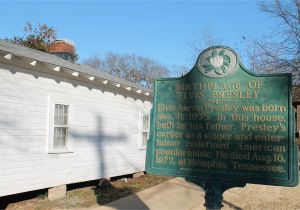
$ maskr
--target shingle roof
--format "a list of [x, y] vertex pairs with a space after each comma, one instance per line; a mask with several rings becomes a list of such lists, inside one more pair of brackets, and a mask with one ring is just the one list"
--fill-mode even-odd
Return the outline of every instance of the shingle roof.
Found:
[[152, 92], [152, 90], [147, 88], [142, 87], [134, 83], [128, 81], [95, 69], [91, 67], [84, 65], [74, 64], [56, 56], [23, 46], [11, 43], [6, 41], [0, 40], [0, 51], [1, 51], [13, 54], [13, 55], [23, 57], [41, 62], [68, 69], [81, 73], [111, 81], [126, 86], [141, 90], [145, 92], [153, 93]]

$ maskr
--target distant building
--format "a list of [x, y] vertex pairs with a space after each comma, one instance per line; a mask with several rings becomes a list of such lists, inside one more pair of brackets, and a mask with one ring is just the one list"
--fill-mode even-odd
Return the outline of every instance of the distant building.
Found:
[[[149, 115], [151, 107], [151, 90], [140, 87], [135, 84], [96, 70], [90, 67], [72, 63], [52, 55], [0, 40], [0, 196], [2, 196], [73, 183], [132, 173], [144, 170], [146, 147], [149, 129]], [[72, 49], [68, 52], [57, 52], [58, 46], [52, 46], [52, 53], [65, 57], [69, 61], [68, 53], [72, 53]], [[58, 40], [56, 44], [67, 46], [71, 44]]]
[[49, 53], [56, 55], [59, 57], [60, 57], [73, 63], [74, 63], [75, 59], [75, 45], [72, 41], [65, 39], [63, 40], [56, 40], [52, 42], [49, 48]]

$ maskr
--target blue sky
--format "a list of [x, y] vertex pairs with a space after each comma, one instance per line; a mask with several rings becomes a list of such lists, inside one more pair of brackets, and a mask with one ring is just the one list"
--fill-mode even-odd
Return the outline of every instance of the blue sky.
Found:
[[0, 38], [9, 37], [22, 34], [23, 27], [27, 21], [44, 23], [57, 29], [58, 38], [67, 38], [74, 41], [81, 61], [95, 53], [102, 54], [106, 52], [125, 53], [133, 53], [150, 58], [169, 67], [173, 65], [192, 67], [190, 55], [191, 49], [188, 43], [194, 40], [200, 39], [201, 31], [208, 30], [218, 39], [222, 40], [222, 44], [243, 51], [241, 43], [242, 35], [248, 39], [261, 37], [265, 34], [269, 34], [275, 25], [274, 20], [259, 11], [258, 6], [258, 1], [223, 1], [219, 0], [205, 1], [97, 1], [22, 1], [1, 1], [0, 6], [1, 11], [0, 16]]

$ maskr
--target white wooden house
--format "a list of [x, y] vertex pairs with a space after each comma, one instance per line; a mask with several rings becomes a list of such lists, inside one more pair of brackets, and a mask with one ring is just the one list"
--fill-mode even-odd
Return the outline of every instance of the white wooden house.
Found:
[[83, 65], [74, 64], [53, 55], [3, 41], [0, 41], [0, 197], [8, 195], [67, 184], [132, 173], [144, 170], [145, 160], [145, 146], [148, 133], [148, 122], [151, 105], [151, 90], [143, 88], [124, 80], [112, 76]]

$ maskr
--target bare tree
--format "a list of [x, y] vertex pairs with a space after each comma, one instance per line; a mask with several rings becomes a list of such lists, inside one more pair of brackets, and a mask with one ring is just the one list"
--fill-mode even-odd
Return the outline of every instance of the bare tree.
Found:
[[[170, 75], [172, 77], [180, 77], [184, 75], [190, 71], [191, 69], [192, 68], [184, 65], [172, 65], [168, 68], [171, 69], [172, 69], [172, 71]], [[195, 64], [195, 61], [194, 62]]]
[[84, 60], [83, 61], [82, 63], [86, 65], [90, 66], [96, 69], [100, 69], [103, 67], [101, 66], [103, 61], [102, 60], [101, 58], [100, 60], [100, 55], [96, 54]]
[[222, 40], [214, 36], [210, 29], [204, 29], [203, 31], [202, 29], [200, 36], [193, 40], [188, 43], [190, 47], [191, 50], [190, 51], [191, 64], [194, 64], [197, 58], [202, 51], [209, 47], [215, 46], [216, 45], [220, 45], [222, 42]]
[[138, 84], [144, 87], [151, 88], [153, 83], [154, 79], [161, 77], [165, 77], [169, 75], [169, 70], [162, 65], [148, 58], [147, 58], [133, 54], [129, 55], [130, 54], [117, 54], [109, 52], [110, 53], [106, 53], [104, 57], [100, 55], [95, 55], [89, 58], [84, 60], [82, 63], [115, 76], [119, 77]]
[[266, 72], [290, 72], [293, 74], [295, 83], [299, 83], [300, 69], [300, 0], [273, 0], [260, 3], [260, 10], [278, 20], [278, 24], [272, 35], [259, 40], [254, 40], [250, 42], [249, 58], [252, 67], [256, 72], [260, 72], [263, 70]]

